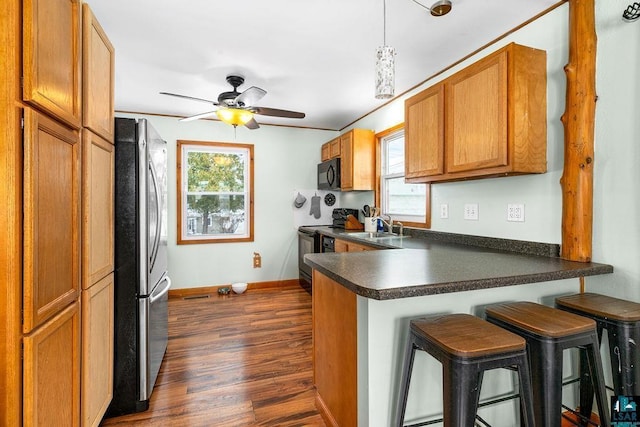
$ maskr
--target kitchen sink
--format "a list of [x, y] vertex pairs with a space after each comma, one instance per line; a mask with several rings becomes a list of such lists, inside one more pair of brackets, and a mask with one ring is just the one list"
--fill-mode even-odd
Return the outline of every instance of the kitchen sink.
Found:
[[346, 235], [353, 237], [360, 238], [382, 239], [401, 238], [405, 238], [410, 236], [400, 235], [395, 233], [385, 232], [351, 232]]

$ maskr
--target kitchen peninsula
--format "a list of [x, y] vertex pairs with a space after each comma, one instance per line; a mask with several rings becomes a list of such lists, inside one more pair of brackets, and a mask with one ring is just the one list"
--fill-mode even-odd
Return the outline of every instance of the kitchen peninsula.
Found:
[[[317, 390], [317, 406], [331, 425], [348, 426], [389, 426], [392, 422], [409, 320], [416, 317], [445, 313], [469, 313], [481, 316], [485, 305], [507, 301], [526, 300], [551, 305], [556, 296], [579, 291], [579, 277], [612, 273], [613, 267], [605, 264], [572, 262], [560, 259], [558, 245], [422, 231], [411, 236], [378, 239], [319, 226], [316, 231], [322, 234], [384, 250], [372, 250], [348, 253], [307, 254], [304, 261], [313, 268], [314, 377]], [[438, 418], [442, 412], [440, 363], [418, 351], [414, 366], [414, 379], [410, 390], [406, 416], [407, 424]], [[486, 373], [481, 401], [514, 389], [509, 371], [500, 370]], [[482, 408], [480, 414], [494, 426], [511, 426], [516, 416], [514, 400]]]

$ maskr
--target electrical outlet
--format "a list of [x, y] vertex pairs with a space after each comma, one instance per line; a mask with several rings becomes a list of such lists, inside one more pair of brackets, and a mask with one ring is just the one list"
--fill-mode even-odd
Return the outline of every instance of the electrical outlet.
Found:
[[448, 217], [448, 204], [440, 204], [440, 218], [443, 219], [447, 219]]
[[253, 262], [253, 268], [261, 268], [261, 256], [259, 253], [255, 252], [254, 251]]
[[507, 211], [507, 221], [514, 222], [525, 222], [525, 209], [524, 204], [508, 204]]
[[467, 220], [478, 220], [479, 216], [478, 208], [478, 204], [465, 204], [464, 207], [464, 219]]

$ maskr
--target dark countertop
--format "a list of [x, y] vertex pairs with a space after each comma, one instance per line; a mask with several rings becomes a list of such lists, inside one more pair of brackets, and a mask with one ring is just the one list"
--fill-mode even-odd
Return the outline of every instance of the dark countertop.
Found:
[[343, 253], [305, 254], [305, 263], [359, 295], [372, 299], [383, 300], [490, 288], [549, 281], [612, 273], [614, 267], [604, 264], [566, 261], [557, 256], [559, 245], [434, 232], [426, 230], [404, 229], [411, 237], [386, 239], [382, 240], [349, 236], [347, 231], [326, 227], [305, 227], [321, 234], [374, 246], [385, 250]]

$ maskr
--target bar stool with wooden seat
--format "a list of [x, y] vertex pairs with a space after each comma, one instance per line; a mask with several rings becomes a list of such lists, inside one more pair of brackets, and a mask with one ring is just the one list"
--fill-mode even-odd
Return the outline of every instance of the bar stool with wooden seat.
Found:
[[488, 321], [526, 338], [527, 348], [531, 368], [534, 406], [534, 416], [537, 427], [560, 427], [562, 419], [562, 382], [563, 350], [576, 347], [585, 354], [593, 387], [596, 391], [596, 400], [602, 425], [610, 427], [610, 420], [595, 321], [587, 318], [554, 308], [530, 302], [516, 302], [487, 306], [485, 312]]
[[443, 371], [443, 421], [445, 427], [468, 427], [474, 425], [478, 406], [481, 385], [484, 371], [499, 368], [516, 368], [519, 375], [519, 383], [521, 410], [521, 417], [529, 427], [533, 426], [533, 405], [529, 366], [527, 359], [525, 340], [518, 336], [469, 314], [448, 314], [415, 319], [410, 322], [409, 340], [406, 347], [395, 426], [402, 427], [405, 413], [415, 353], [417, 349], [427, 352], [441, 362]]
[[[607, 331], [614, 392], [616, 395], [631, 396], [640, 395], [640, 368], [636, 366], [640, 357], [640, 353], [637, 348], [640, 343], [640, 303], [633, 302], [594, 293], [583, 293], [555, 298], [557, 307], [566, 311], [593, 319], [596, 323], [599, 341], [601, 341], [603, 330]], [[583, 415], [590, 414], [593, 404], [593, 390], [587, 381], [585, 387], [581, 387], [580, 407], [585, 409]]]

